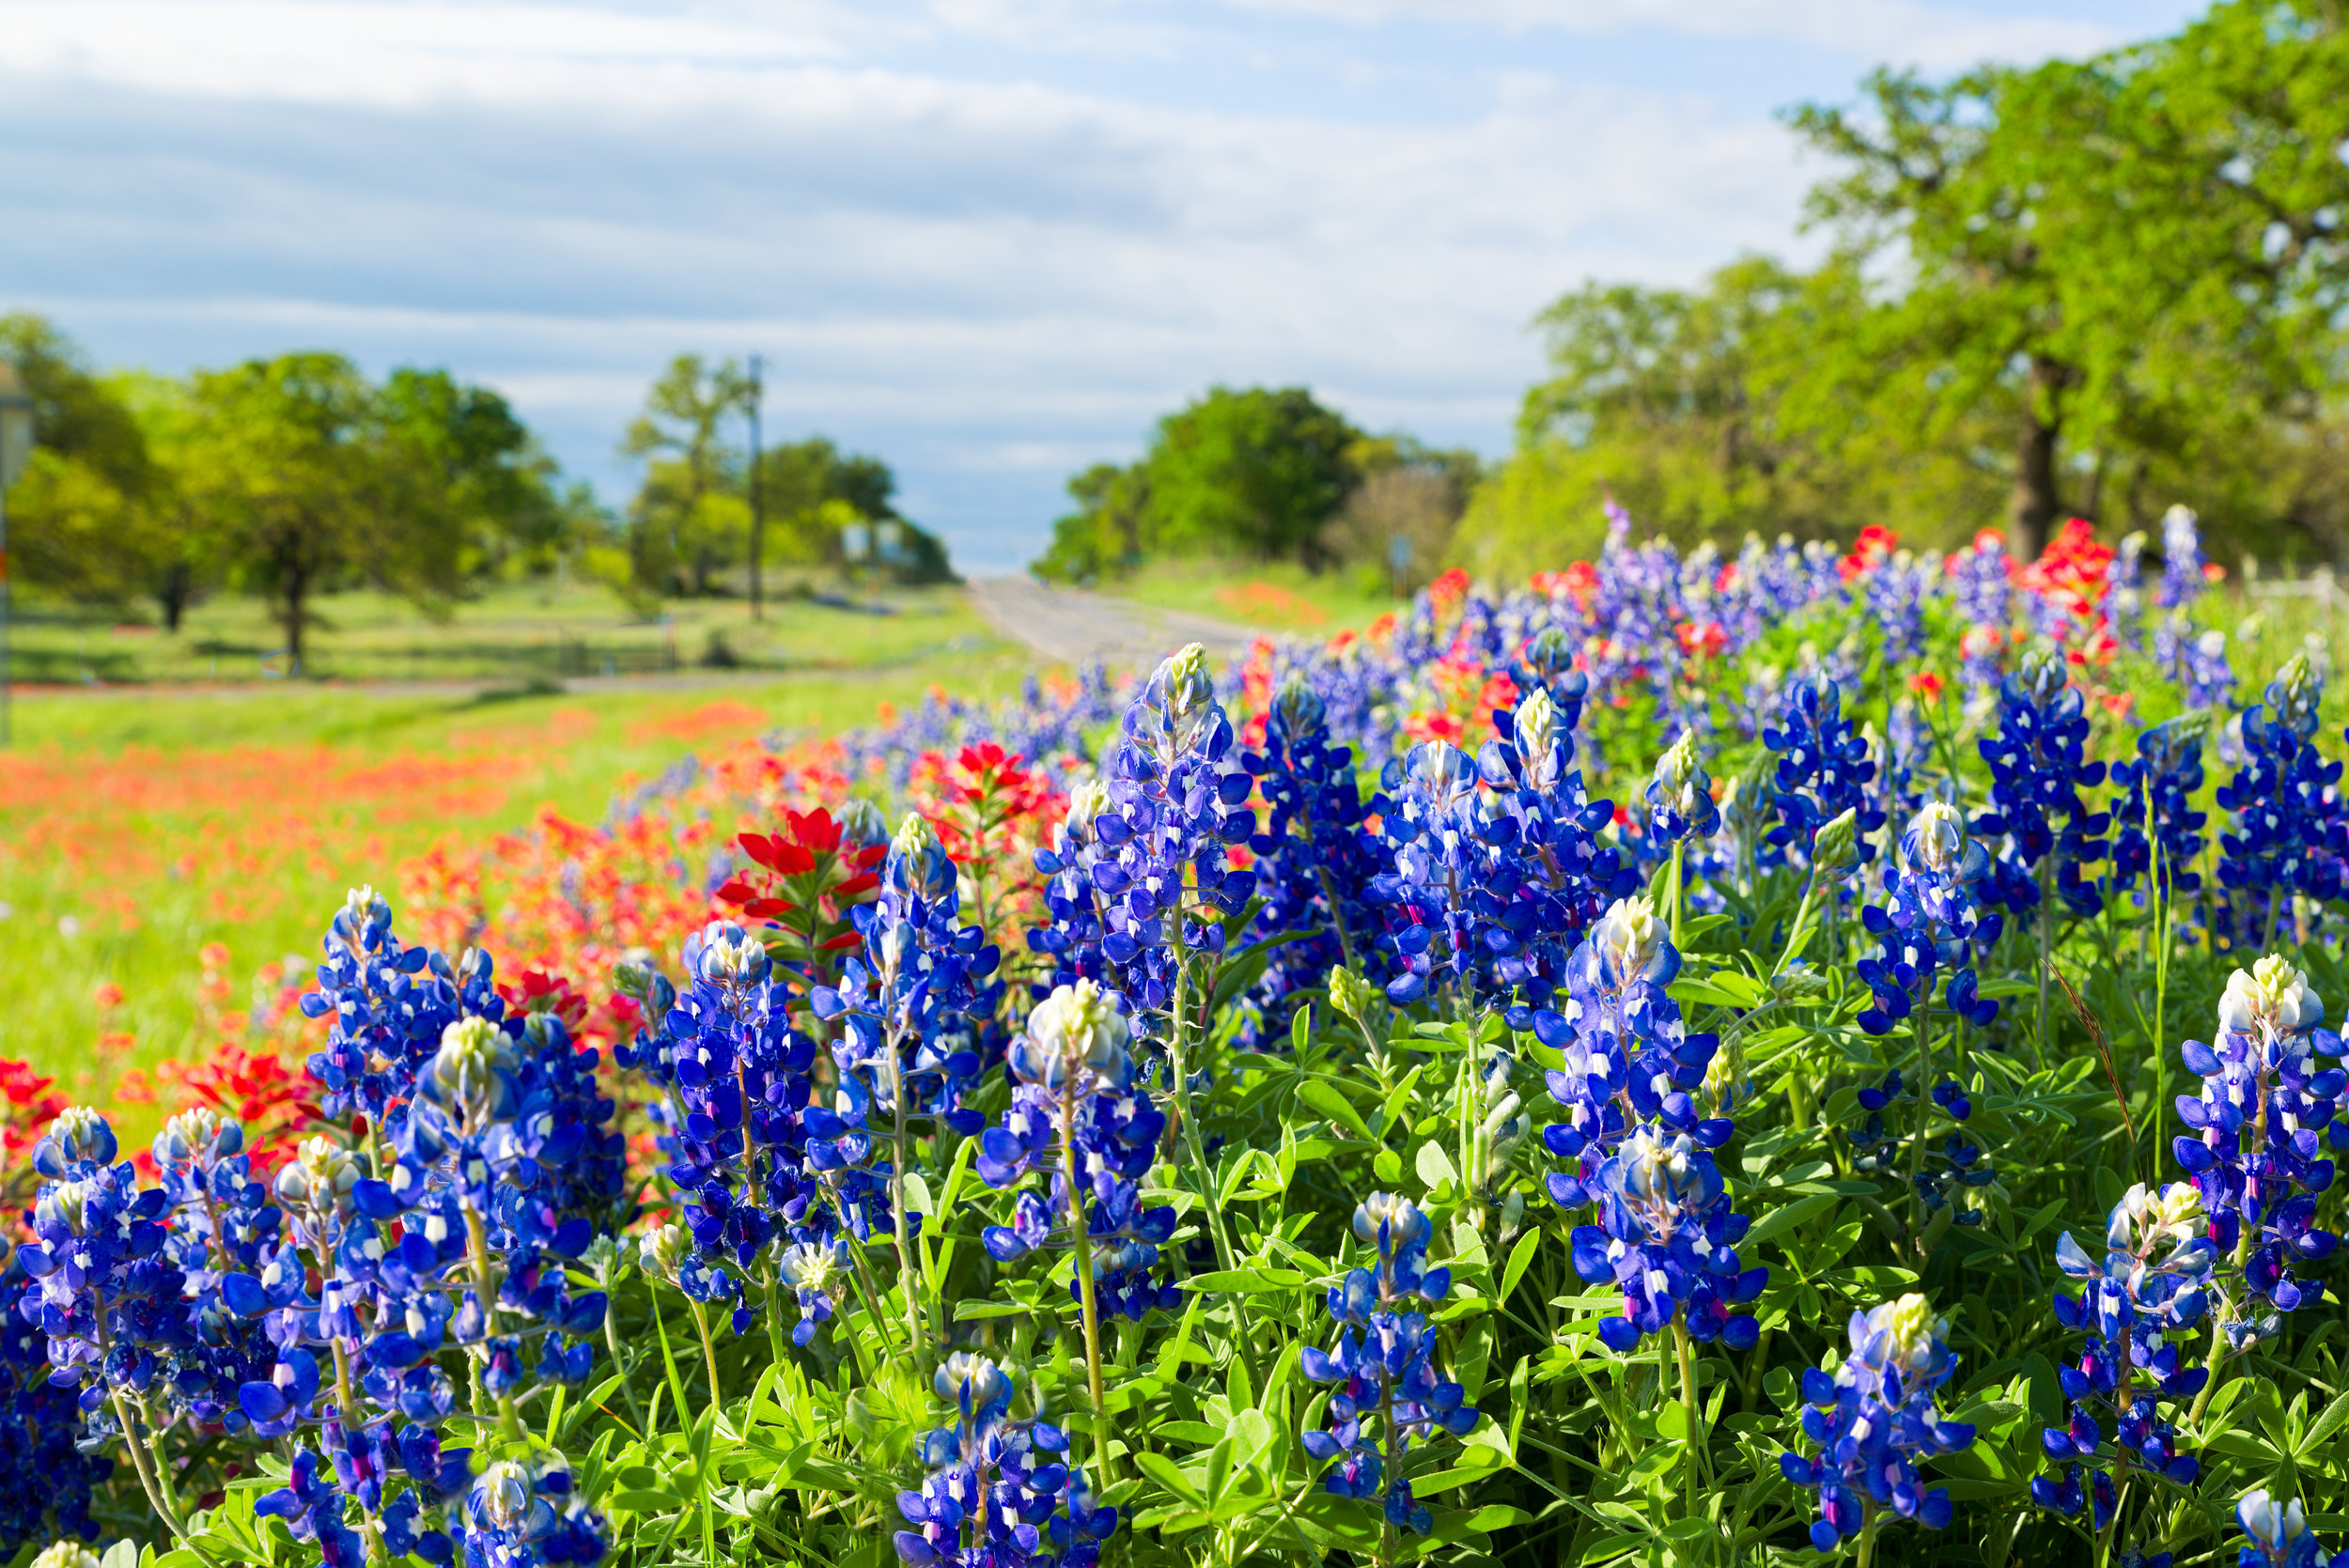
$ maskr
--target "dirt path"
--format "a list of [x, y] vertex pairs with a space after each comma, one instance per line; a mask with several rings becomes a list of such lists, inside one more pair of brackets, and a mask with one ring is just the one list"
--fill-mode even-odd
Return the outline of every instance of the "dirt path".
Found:
[[1049, 587], [1024, 576], [972, 578], [969, 588], [973, 605], [1002, 634], [1020, 642], [1047, 660], [1074, 666], [1098, 660], [1111, 667], [1150, 668], [1181, 646], [1196, 641], [1220, 657], [1237, 654], [1256, 633], [1248, 628], [1179, 611], [1158, 609], [1078, 589]]

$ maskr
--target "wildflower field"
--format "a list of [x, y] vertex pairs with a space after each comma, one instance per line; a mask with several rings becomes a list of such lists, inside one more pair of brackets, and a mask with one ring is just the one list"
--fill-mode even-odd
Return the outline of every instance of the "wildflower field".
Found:
[[2155, 538], [2100, 542], [2079, 523], [2026, 564], [1987, 535], [1945, 559], [1891, 539], [1678, 553], [1615, 517], [1602, 555], [1501, 592], [1452, 576], [1366, 629], [1260, 643], [1228, 669], [1185, 648], [1156, 668], [931, 695], [832, 738], [722, 745], [609, 807], [408, 848], [397, 875], [322, 908], [317, 968], [285, 975], [242, 1089], [183, 1068], [147, 1147], [23, 1067], [0, 1075], [19, 1232], [1, 1278], [0, 1547], [50, 1568], [109, 1563], [1137, 1564], [2321, 1564], [2349, 1521], [2349, 1407], [2334, 1270], [2342, 1100], [2342, 877], [2349, 847], [2326, 625], [2221, 582], [2182, 511]]

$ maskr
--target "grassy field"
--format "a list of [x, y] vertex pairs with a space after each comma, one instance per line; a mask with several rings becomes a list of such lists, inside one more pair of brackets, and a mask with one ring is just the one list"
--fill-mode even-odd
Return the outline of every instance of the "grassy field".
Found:
[[1313, 574], [1292, 565], [1255, 566], [1208, 562], [1160, 562], [1146, 566], [1130, 578], [1104, 583], [1101, 592], [1168, 609], [1190, 612], [1274, 631], [1331, 634], [1345, 628], [1363, 628], [1378, 615], [1403, 607], [1380, 585], [1348, 570]]
[[[288, 955], [312, 962], [319, 932], [347, 888], [366, 881], [393, 891], [399, 865], [445, 835], [481, 835], [522, 825], [543, 803], [575, 819], [600, 820], [616, 789], [668, 768], [686, 753], [776, 731], [822, 732], [871, 722], [882, 702], [910, 703], [934, 683], [974, 696], [1012, 690], [1028, 664], [1020, 650], [971, 629], [960, 605], [941, 603], [922, 619], [952, 634], [928, 647], [895, 636], [916, 619], [835, 615], [829, 651], [845, 668], [775, 675], [709, 675], [627, 683], [642, 689], [561, 691], [339, 689], [295, 681], [210, 690], [18, 691], [16, 748], [0, 754], [0, 1057], [27, 1058], [78, 1098], [117, 1107], [132, 1131], [148, 1125], [136, 1084], [116, 1100], [123, 1075], [210, 1046], [208, 1010], [245, 1008], [256, 976]], [[203, 950], [214, 942], [227, 949], [207, 994]]]
[[650, 617], [635, 614], [601, 587], [543, 583], [497, 586], [439, 621], [397, 597], [369, 592], [328, 596], [317, 604], [321, 624], [298, 673], [282, 651], [285, 640], [258, 599], [221, 595], [192, 609], [176, 635], [151, 624], [110, 622], [70, 608], [19, 602], [13, 638], [13, 677], [20, 682], [91, 685], [177, 683], [281, 685], [291, 679], [362, 681], [558, 679], [723, 668], [786, 670], [862, 668], [953, 651], [988, 633], [957, 588], [892, 589], [872, 598], [840, 593], [832, 604], [797, 597], [770, 601], [765, 619], [754, 623], [742, 600], [676, 600]]

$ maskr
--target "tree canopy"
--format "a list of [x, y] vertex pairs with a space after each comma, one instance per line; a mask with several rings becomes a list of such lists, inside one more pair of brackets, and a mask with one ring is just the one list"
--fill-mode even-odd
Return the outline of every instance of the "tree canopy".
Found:
[[2349, 40], [2324, 0], [2228, 0], [2173, 36], [2077, 62], [1978, 70], [1941, 83], [1887, 70], [1868, 77], [1859, 104], [1799, 106], [1787, 123], [1831, 163], [1807, 208], [1834, 248], [1809, 272], [1748, 256], [1687, 292], [1591, 283], [1543, 313], [1553, 374], [1527, 396], [1517, 454], [1478, 497], [1468, 531], [1482, 565], [1511, 567], [1597, 530], [1597, 500], [1613, 494], [1641, 519], [1685, 536], [1838, 530], [1875, 520], [1945, 541], [2002, 517], [2017, 550], [2035, 553], [2061, 515], [2111, 516], [2141, 527], [2173, 501], [2196, 505], [2218, 535], [2263, 548], [2343, 546], [2341, 316], [2349, 277], [2342, 225], [2349, 218]]

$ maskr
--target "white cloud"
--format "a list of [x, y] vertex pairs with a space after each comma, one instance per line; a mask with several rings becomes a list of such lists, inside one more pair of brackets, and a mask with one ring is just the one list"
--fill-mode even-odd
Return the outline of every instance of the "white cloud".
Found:
[[[1134, 449], [1157, 413], [1212, 380], [1311, 383], [1368, 423], [1498, 448], [1537, 358], [1527, 318], [1585, 274], [1685, 282], [1743, 248], [1786, 249], [1802, 178], [1775, 125], [1675, 75], [1613, 82], [1517, 43], [1510, 29], [1669, 31], [1964, 39], [1965, 13], [1903, 0], [1795, 0], [1761, 29], [1727, 0], [1586, 6], [1467, 0], [1440, 14], [1484, 42], [1448, 63], [1382, 53], [1375, 18], [1435, 0], [1363, 0], [1337, 23], [1293, 0], [1259, 39], [1248, 9], [1045, 0], [949, 0], [881, 13], [857, 4], [704, 7], [79, 0], [73, 6], [0, 2], [1, 303], [47, 308], [107, 358], [179, 365], [319, 344], [346, 346], [371, 363], [438, 362], [506, 389], [572, 466], [622, 481], [611, 446], [648, 378], [677, 350], [769, 354], [771, 430], [818, 427], [897, 462], [911, 503], [968, 556], [1003, 562], [1033, 549], [1067, 471]], [[1374, 116], [1304, 101], [1301, 52], [1328, 80], [1357, 55], [1394, 99]], [[1150, 92], [1108, 65], [1072, 76], [1050, 60], [1144, 61]], [[1212, 57], [1244, 39], [1277, 69]], [[1983, 39], [2019, 39], [2014, 24], [1981, 23]]]

